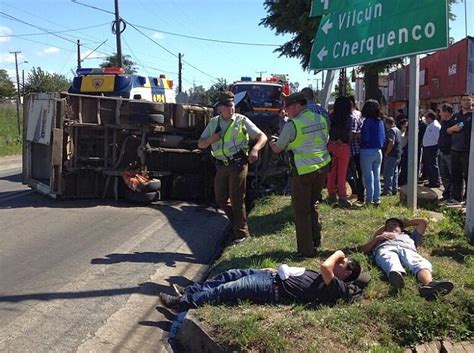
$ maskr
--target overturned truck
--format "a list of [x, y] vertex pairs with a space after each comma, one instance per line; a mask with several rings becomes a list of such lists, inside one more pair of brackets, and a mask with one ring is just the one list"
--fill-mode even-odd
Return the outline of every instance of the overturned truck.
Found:
[[[47, 93], [30, 94], [25, 102], [24, 111], [23, 182], [35, 190], [54, 198], [68, 199], [75, 198], [124, 198], [131, 201], [144, 202], [163, 200], [184, 200], [205, 203], [213, 203], [213, 179], [215, 171], [210, 152], [197, 149], [197, 141], [213, 114], [213, 109], [196, 105], [169, 103], [159, 103], [121, 98], [68, 93], [57, 94]], [[274, 155], [267, 145], [262, 151], [259, 162], [250, 168], [248, 182], [249, 194], [256, 196], [272, 192], [284, 192], [288, 179], [288, 166], [285, 156]], [[129, 179], [139, 175], [138, 180], [146, 179], [151, 188], [134, 188]]]

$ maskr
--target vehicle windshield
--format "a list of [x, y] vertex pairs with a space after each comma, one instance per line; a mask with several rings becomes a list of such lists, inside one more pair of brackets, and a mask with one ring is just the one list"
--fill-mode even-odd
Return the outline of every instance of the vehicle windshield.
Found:
[[282, 90], [281, 86], [264, 84], [236, 84], [232, 87], [235, 94], [240, 92], [247, 91], [253, 106], [259, 108], [281, 108], [282, 106], [281, 94]]

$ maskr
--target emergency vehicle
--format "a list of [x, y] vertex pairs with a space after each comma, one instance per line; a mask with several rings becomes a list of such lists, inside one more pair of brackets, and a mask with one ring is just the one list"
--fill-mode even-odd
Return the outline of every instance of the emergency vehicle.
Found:
[[257, 78], [253, 81], [251, 77], [242, 77], [240, 81], [234, 82], [231, 86], [231, 91], [235, 94], [246, 91], [248, 94], [255, 111], [265, 111], [278, 112], [283, 106], [283, 97], [291, 94], [290, 84], [285, 74], [272, 74], [271, 76], [262, 80], [262, 78]]
[[173, 89], [173, 81], [168, 79], [163, 75], [156, 77], [150, 77], [133, 74], [125, 74], [123, 68], [119, 67], [108, 67], [104, 68], [81, 68], [76, 71], [77, 76], [73, 80], [71, 87], [69, 89], [69, 93], [74, 93], [92, 95], [114, 96], [131, 99], [151, 101], [158, 103], [175, 103], [175, 93]]

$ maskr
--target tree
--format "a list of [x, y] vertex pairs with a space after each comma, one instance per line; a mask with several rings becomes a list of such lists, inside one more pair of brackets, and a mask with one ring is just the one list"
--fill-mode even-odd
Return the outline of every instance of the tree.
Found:
[[215, 102], [220, 92], [224, 91], [228, 89], [228, 85], [226, 79], [222, 78], [218, 78], [218, 79], [217, 83], [213, 84], [207, 91], [207, 95], [211, 104]]
[[28, 74], [27, 81], [24, 86], [25, 94], [36, 92], [59, 92], [64, 91], [68, 89], [71, 83], [65, 76], [55, 73], [49, 73], [44, 71], [39, 67], [32, 69]]
[[16, 89], [13, 83], [10, 79], [6, 70], [2, 69], [0, 69], [0, 100], [7, 99], [8, 99], [15, 96], [16, 94]]
[[[122, 63], [126, 74], [133, 74], [137, 72], [137, 70], [135, 66], [137, 64], [132, 60], [131, 60], [129, 55], [126, 55], [122, 56]], [[104, 61], [100, 66], [101, 68], [110, 67], [118, 67], [118, 55], [115, 53], [112, 55], [105, 58]]]
[[195, 104], [205, 105], [207, 106], [211, 104], [208, 94], [205, 88], [201, 85], [198, 86], [194, 85], [193, 87], [188, 90], [187, 94], [189, 97], [189, 102]]
[[[264, 5], [268, 15], [258, 23], [275, 31], [277, 35], [284, 34], [293, 35], [293, 39], [274, 50], [281, 56], [296, 58], [300, 59], [301, 66], [305, 70], [309, 70], [310, 57], [312, 45], [322, 17], [309, 18], [312, 0], [265, 0]], [[366, 99], [373, 98], [380, 99], [380, 91], [378, 87], [378, 74], [402, 62], [400, 58], [377, 63], [365, 65], [363, 69], [364, 77]], [[449, 10], [452, 4], [458, 2], [458, 0], [449, 0]], [[450, 19], [454, 19], [454, 15], [449, 11]]]

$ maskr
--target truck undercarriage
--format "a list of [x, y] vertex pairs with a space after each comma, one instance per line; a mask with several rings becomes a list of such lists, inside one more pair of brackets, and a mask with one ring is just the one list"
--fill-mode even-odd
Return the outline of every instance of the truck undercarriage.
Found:
[[[55, 198], [125, 198], [132, 201], [185, 200], [213, 204], [213, 178], [215, 171], [210, 152], [197, 149], [197, 142], [204, 128], [213, 114], [212, 109], [199, 106], [168, 103], [163, 104], [112, 97], [107, 97], [65, 93], [61, 95], [41, 93], [30, 95], [25, 103], [24, 122], [23, 182], [38, 191]], [[249, 168], [248, 189], [252, 197], [272, 192], [283, 193], [287, 189], [288, 175], [288, 164], [285, 156], [274, 155], [268, 145], [262, 150], [258, 163]], [[124, 173], [132, 171], [159, 182], [160, 188], [152, 193], [132, 191], [124, 182]], [[264, 125], [263, 130], [270, 135], [273, 131]]]

